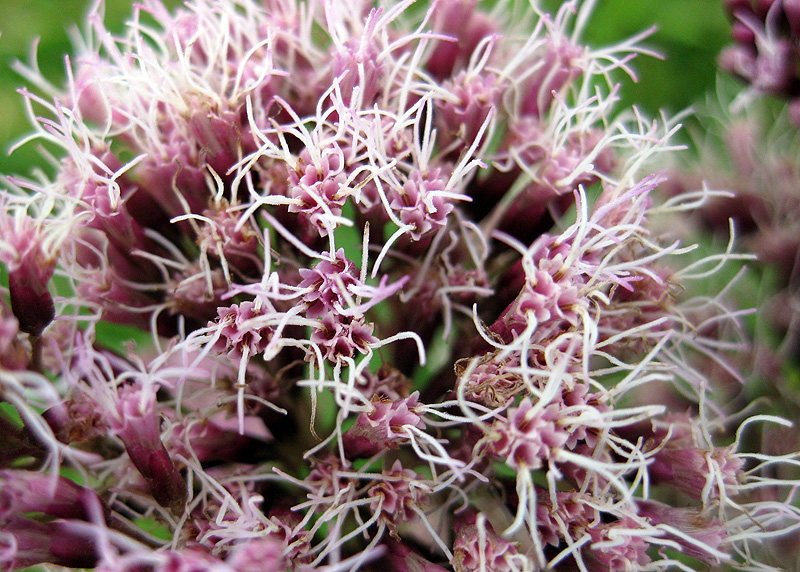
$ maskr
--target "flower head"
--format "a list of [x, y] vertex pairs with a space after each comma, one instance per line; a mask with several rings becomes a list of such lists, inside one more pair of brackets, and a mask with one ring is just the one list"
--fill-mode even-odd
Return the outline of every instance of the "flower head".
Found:
[[[429, 2], [195, 0], [171, 12], [158, 0], [143, 0], [122, 37], [108, 33], [95, 13], [63, 90], [26, 94], [37, 138], [60, 150], [53, 180], [11, 180], [0, 201], [8, 207], [0, 235], [0, 260], [8, 267], [11, 316], [0, 303], [0, 428], [1, 502], [0, 560], [7, 569], [43, 563], [129, 572], [426, 570], [664, 570], [681, 558], [759, 568], [754, 544], [798, 529], [800, 512], [790, 503], [797, 483], [772, 477], [774, 468], [793, 469], [797, 459], [756, 454], [742, 432], [756, 422], [783, 424], [777, 417], [738, 417], [710, 390], [736, 372], [728, 358], [745, 347], [725, 294], [693, 300], [691, 287], [736, 257], [731, 250], [696, 260], [672, 233], [674, 217], [689, 205], [657, 196], [664, 179], [652, 165], [669, 145], [674, 126], [620, 111], [613, 69], [626, 70], [638, 39], [598, 50], [581, 44], [592, 3], [567, 2], [555, 15], [502, 0], [490, 11], [470, 0]], [[47, 86], [34, 69], [21, 70], [36, 86]], [[111, 327], [125, 333], [123, 344], [102, 333]]]

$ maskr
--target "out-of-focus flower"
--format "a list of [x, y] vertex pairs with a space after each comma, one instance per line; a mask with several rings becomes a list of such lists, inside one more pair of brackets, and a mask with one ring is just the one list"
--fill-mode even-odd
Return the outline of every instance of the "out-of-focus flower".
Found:
[[720, 64], [722, 68], [747, 82], [757, 93], [782, 96], [790, 100], [790, 115], [796, 126], [800, 124], [800, 79], [797, 68], [800, 61], [800, 47], [797, 42], [800, 37], [800, 4], [794, 0], [725, 0], [724, 4], [732, 20], [732, 38], [735, 44], [725, 49], [720, 56]]

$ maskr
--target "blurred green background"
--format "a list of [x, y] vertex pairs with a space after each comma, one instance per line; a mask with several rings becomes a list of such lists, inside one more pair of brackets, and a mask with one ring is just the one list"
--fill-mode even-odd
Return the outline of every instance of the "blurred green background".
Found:
[[[597, 46], [609, 45], [655, 25], [659, 28], [646, 44], [666, 56], [664, 61], [639, 56], [634, 63], [639, 76], [638, 84], [625, 83], [622, 93], [627, 103], [635, 103], [651, 114], [663, 108], [672, 112], [683, 109], [713, 89], [716, 80], [715, 61], [719, 51], [728, 41], [728, 24], [724, 16], [720, 0], [599, 0], [585, 35], [586, 41]], [[26, 84], [10, 67], [15, 60], [27, 61], [35, 40], [39, 37], [38, 60], [43, 73], [56, 84], [63, 81], [65, 68], [64, 57], [71, 51], [67, 31], [78, 24], [94, 2], [89, 0], [5, 0], [0, 7], [0, 174], [27, 173], [39, 162], [34, 145], [27, 145], [8, 157], [7, 148], [29, 130], [20, 95], [15, 91]], [[107, 25], [113, 30], [121, 31], [132, 8], [133, 0], [107, 0], [105, 9]], [[561, 0], [542, 0], [545, 6], [553, 10], [561, 4]], [[171, 0], [168, 4], [177, 5], [179, 0]]]
[[[44, 75], [52, 82], [58, 85], [63, 83], [65, 76], [65, 57], [71, 52], [70, 31], [78, 26], [85, 27], [85, 16], [92, 6], [96, 4], [95, 0], [5, 0], [0, 3], [0, 174], [27, 173], [42, 160], [37, 157], [35, 145], [27, 145], [9, 156], [8, 149], [19, 138], [30, 131], [21, 96], [16, 91], [26, 85], [26, 81], [10, 68], [16, 60], [29, 62], [34, 45], [38, 42], [38, 63]], [[132, 11], [133, 0], [106, 0], [105, 5], [105, 21], [109, 28], [116, 32], [123, 31], [125, 21]], [[179, 0], [166, 0], [169, 5], [179, 5]]]

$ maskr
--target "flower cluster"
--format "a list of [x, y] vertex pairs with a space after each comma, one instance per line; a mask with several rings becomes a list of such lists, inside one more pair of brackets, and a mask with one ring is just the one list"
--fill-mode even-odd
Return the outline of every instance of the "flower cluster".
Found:
[[[800, 405], [785, 375], [800, 356], [798, 288], [800, 245], [800, 176], [798, 129], [788, 121], [789, 109], [781, 109], [776, 114], [771, 102], [762, 99], [751, 103], [746, 109], [737, 109], [734, 96], [724, 93], [721, 97], [723, 109], [710, 106], [704, 109], [702, 134], [698, 134], [698, 147], [702, 148], [701, 156], [674, 164], [670, 177], [669, 192], [677, 196], [703, 185], [716, 189], [723, 189], [693, 214], [693, 227], [718, 241], [725, 241], [732, 224], [739, 238], [739, 248], [755, 255], [752, 274], [759, 282], [756, 346], [747, 367], [762, 380], [758, 391], [780, 399], [782, 414], [793, 418]], [[757, 395], [751, 390], [750, 399]]]
[[122, 38], [111, 35], [93, 12], [63, 90], [48, 86], [32, 65], [19, 70], [44, 92], [24, 92], [38, 140], [56, 148], [53, 177], [7, 179], [0, 237], [0, 257], [9, 273], [8, 300], [0, 305], [0, 565], [7, 571], [38, 564], [133, 572], [370, 571], [684, 570], [721, 564], [761, 567], [762, 541], [800, 529], [800, 510], [793, 507], [795, 456], [750, 452], [755, 429], [788, 423], [768, 415], [748, 417], [715, 399], [714, 388], [736, 377], [728, 356], [746, 348], [735, 311], [720, 296], [691, 298], [692, 285], [738, 257], [730, 252], [695, 258], [669, 225], [697, 202], [695, 195], [658, 202], [665, 179], [654, 165], [677, 127], [619, 110], [612, 71], [627, 70], [640, 38], [600, 50], [579, 43], [593, 4], [567, 3], [554, 15], [508, 1], [484, 12], [474, 0], [372, 3], [361, 0], [192, 0], [172, 14], [157, 0], [142, 1]]
[[791, 118], [795, 125], [800, 125], [800, 73], [797, 68], [800, 63], [800, 4], [795, 0], [724, 0], [725, 7], [733, 22], [731, 34], [734, 44], [723, 51], [720, 57], [720, 64], [723, 69], [749, 83], [755, 93], [776, 95], [790, 100]]

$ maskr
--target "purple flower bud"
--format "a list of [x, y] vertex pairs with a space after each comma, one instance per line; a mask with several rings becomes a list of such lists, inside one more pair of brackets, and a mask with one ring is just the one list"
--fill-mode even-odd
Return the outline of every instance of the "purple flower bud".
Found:
[[295, 201], [288, 206], [289, 213], [301, 213], [319, 232], [321, 236], [326, 236], [338, 225], [330, 218], [340, 216], [350, 191], [346, 185], [347, 175], [344, 171], [344, 155], [342, 149], [335, 143], [318, 154], [316, 161], [312, 157], [311, 152], [307, 149], [302, 151], [295, 167], [289, 170], [289, 197]]
[[302, 279], [298, 286], [308, 290], [303, 296], [303, 300], [308, 306], [305, 313], [308, 318], [319, 318], [329, 311], [343, 312], [348, 304], [348, 298], [354, 298], [352, 287], [360, 284], [354, 264], [345, 257], [344, 249], [338, 249], [333, 258], [320, 260], [313, 269], [300, 269], [299, 273]]
[[554, 98], [553, 94], [559, 91], [570, 82], [583, 73], [585, 51], [583, 47], [574, 44], [566, 37], [560, 36], [556, 33], [549, 37], [542, 63], [538, 63], [538, 68], [525, 82], [524, 92], [521, 109], [521, 114], [540, 117], [548, 111]]
[[403, 223], [412, 226], [410, 236], [412, 241], [420, 241], [426, 235], [435, 231], [444, 226], [447, 216], [453, 209], [453, 205], [447, 199], [445, 190], [447, 179], [442, 169], [438, 168], [426, 174], [414, 170], [401, 189], [396, 189], [392, 192], [390, 205]]
[[227, 292], [228, 288], [223, 269], [219, 268], [206, 272], [199, 263], [195, 263], [176, 275], [170, 282], [170, 290], [165, 298], [172, 313], [185, 315], [194, 319], [201, 323], [210, 321], [217, 316], [217, 309], [225, 305], [221, 297]]
[[581, 284], [582, 277], [570, 269], [563, 267], [564, 253], [564, 245], [556, 245], [552, 239], [543, 236], [540, 240], [541, 247], [535, 254], [537, 269], [527, 272], [524, 286], [516, 298], [489, 329], [501, 338], [509, 341], [524, 331], [531, 319], [542, 325], [563, 322], [576, 323], [578, 319], [578, 310], [586, 305], [586, 301], [578, 293], [578, 288]]
[[581, 536], [590, 525], [599, 521], [601, 516], [599, 511], [592, 504], [591, 496], [573, 491], [556, 493], [555, 504], [551, 503], [551, 498], [547, 491], [541, 490], [537, 495], [539, 502], [536, 513], [537, 531], [543, 543], [557, 547], [568, 535], [573, 538]]
[[227, 174], [229, 170], [238, 160], [238, 148], [242, 141], [242, 127], [239, 120], [241, 115], [232, 110], [217, 110], [207, 100], [201, 99], [196, 104], [192, 102], [188, 103], [192, 109], [187, 119], [188, 130], [196, 139], [196, 143], [202, 150], [204, 159], [217, 174]]
[[229, 271], [239, 276], [250, 275], [259, 270], [261, 263], [258, 253], [258, 236], [250, 225], [239, 225], [239, 220], [224, 199], [219, 205], [215, 205], [215, 209], [206, 209], [203, 214], [205, 224], [201, 226], [197, 242], [202, 251], [217, 259], [224, 259]]
[[381, 82], [386, 66], [380, 59], [380, 47], [374, 37], [377, 32], [376, 28], [384, 9], [373, 8], [369, 12], [364, 23], [361, 37], [354, 36], [333, 51], [333, 76], [339, 79], [339, 87], [342, 93], [344, 105], [349, 105], [354, 94], [354, 88], [358, 87], [362, 104], [368, 106], [376, 101], [381, 92], [382, 86]]
[[131, 281], [153, 279], [157, 276], [156, 268], [146, 259], [136, 255], [135, 251], [158, 253], [163, 252], [146, 234], [141, 222], [132, 215], [128, 207], [127, 199], [136, 192], [136, 186], [126, 174], [110, 177], [108, 173], [119, 173], [123, 168], [118, 158], [111, 151], [99, 150], [91, 157], [97, 163], [88, 174], [86, 167], [75, 164], [68, 164], [61, 177], [70, 194], [80, 201], [74, 216], [85, 219], [85, 227], [96, 231], [83, 230], [82, 234], [95, 244], [100, 250], [104, 250], [115, 270], [126, 279]]
[[102, 310], [103, 319], [112, 323], [127, 324], [139, 327], [143, 329], [149, 328], [151, 314], [148, 308], [155, 306], [155, 301], [146, 294], [134, 288], [118, 275], [112, 263], [98, 267], [90, 267], [83, 271], [77, 289], [80, 296], [90, 303], [97, 304]]

